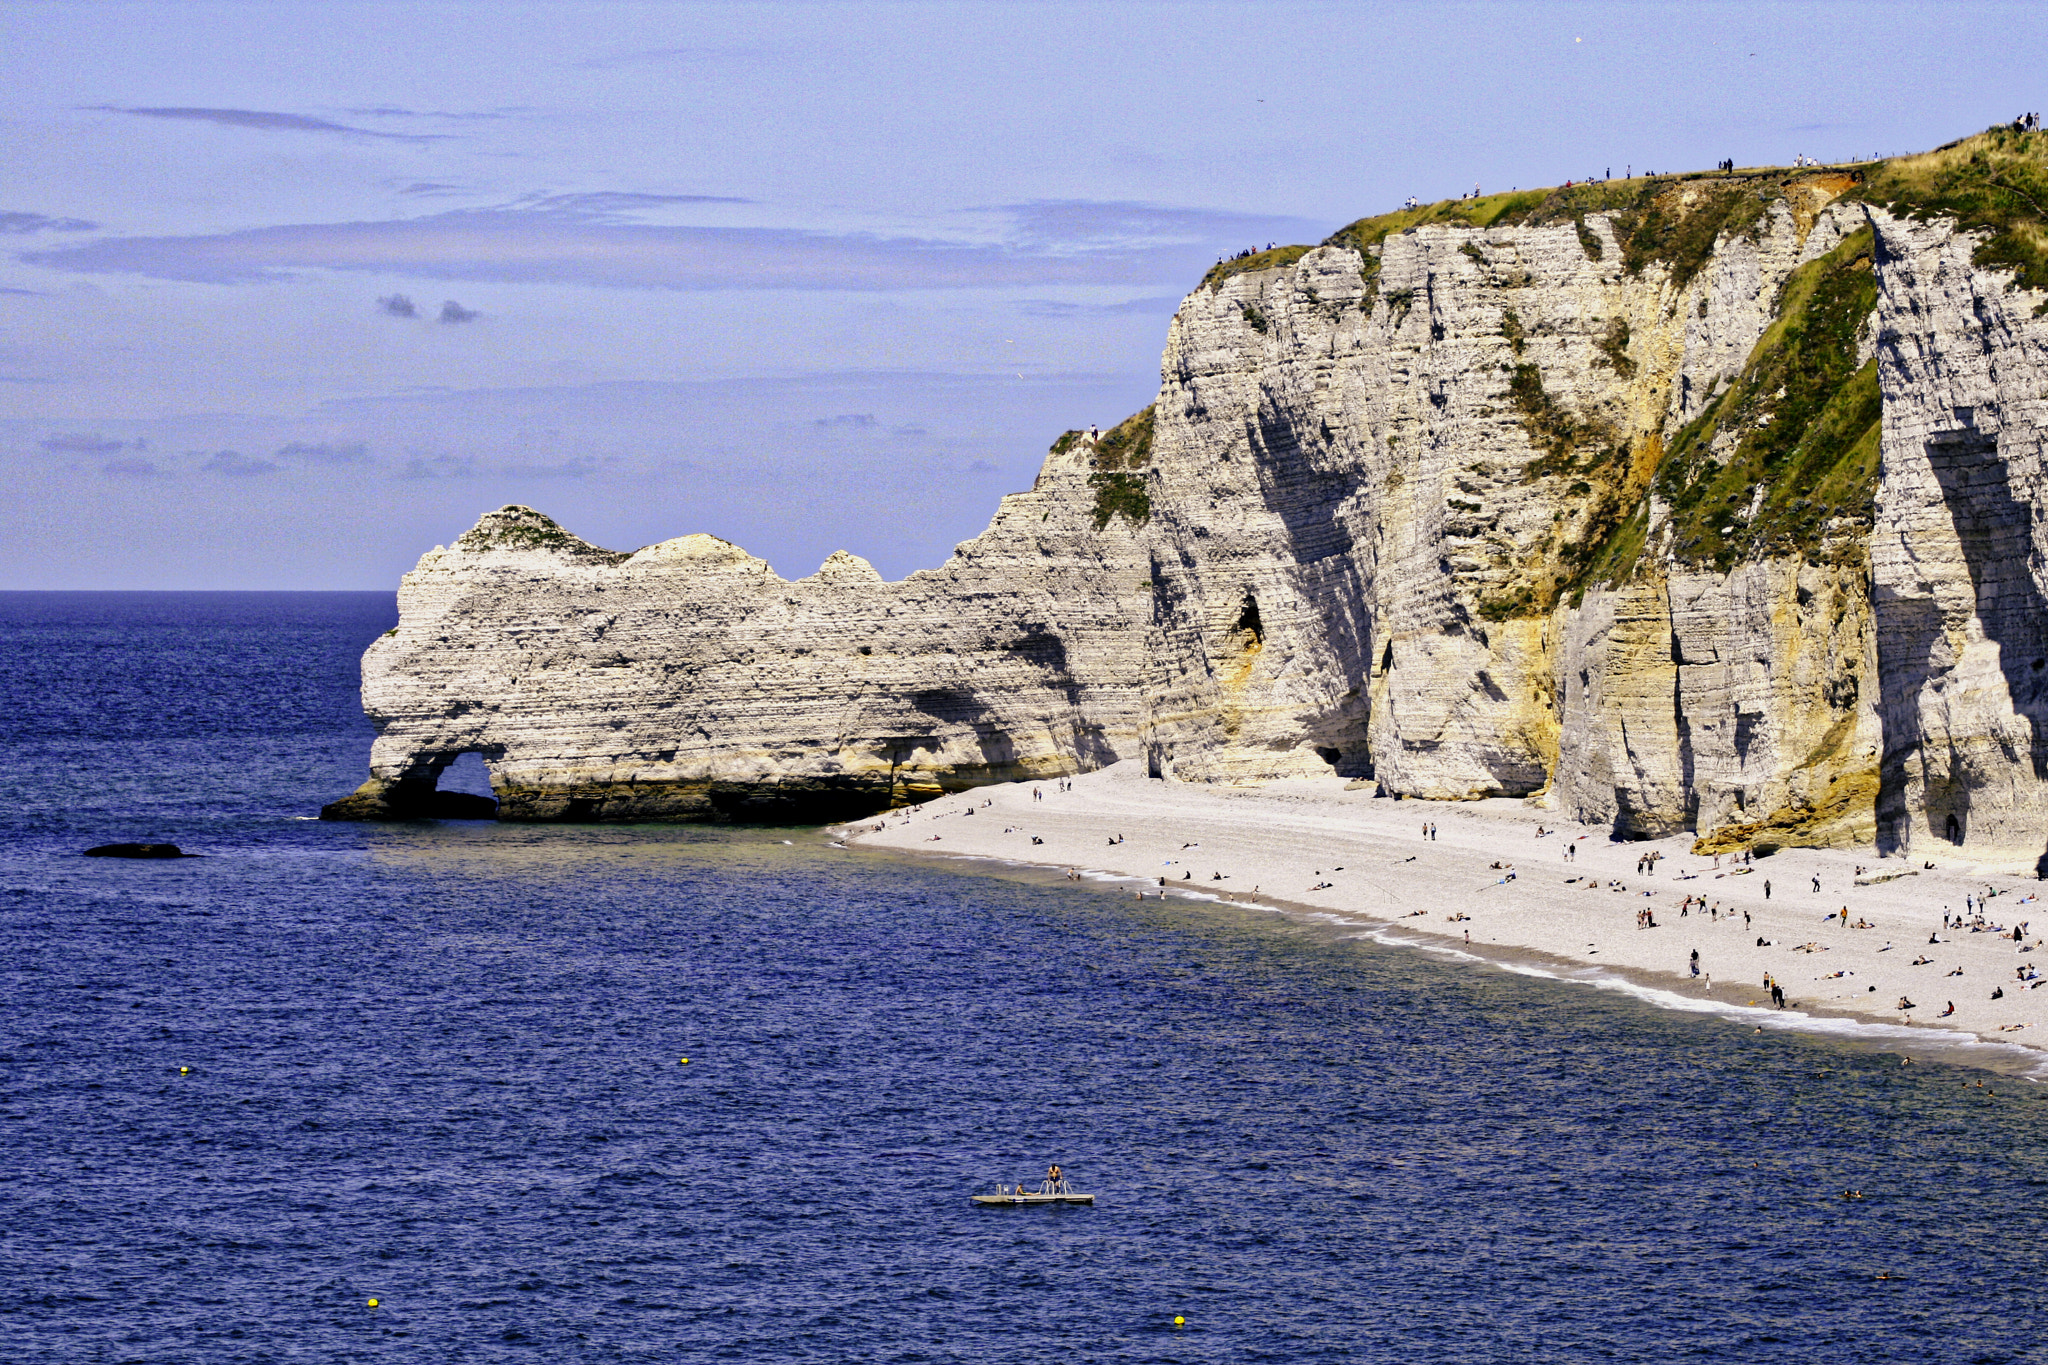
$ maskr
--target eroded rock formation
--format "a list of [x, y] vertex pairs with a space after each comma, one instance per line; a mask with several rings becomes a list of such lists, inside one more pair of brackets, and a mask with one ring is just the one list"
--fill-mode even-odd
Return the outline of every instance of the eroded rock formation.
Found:
[[[988, 530], [941, 567], [889, 584], [848, 554], [794, 583], [727, 543], [699, 534], [622, 555], [587, 545], [528, 508], [503, 508], [405, 578], [400, 628], [364, 656], [364, 704], [379, 727], [369, 782], [331, 815], [400, 815], [460, 752], [485, 756], [504, 819], [644, 819], [843, 815], [974, 783], [1067, 773], [1139, 756], [1163, 779], [1242, 782], [1333, 770], [1420, 799], [1517, 794], [1632, 835], [1697, 830], [1708, 848], [1753, 842], [1867, 844], [2032, 869], [2048, 850], [2048, 541], [2040, 453], [2048, 342], [2031, 264], [2001, 256], [1999, 224], [1914, 211], [1895, 188], [1939, 162], [1900, 170], [1691, 177], [1502, 196], [1361, 221], [1314, 248], [1289, 248], [1218, 266], [1172, 320], [1156, 404], [1107, 434], [1062, 436], [1032, 491], [1005, 498]], [[2043, 160], [2026, 140], [1997, 154]]]

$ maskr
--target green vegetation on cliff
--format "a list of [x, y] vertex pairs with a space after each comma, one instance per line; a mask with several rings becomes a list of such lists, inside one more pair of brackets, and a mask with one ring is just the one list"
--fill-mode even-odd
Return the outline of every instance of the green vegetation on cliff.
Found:
[[1096, 530], [1104, 529], [1113, 517], [1121, 515], [1134, 526], [1143, 526], [1150, 518], [1150, 504], [1147, 470], [1151, 464], [1155, 406], [1150, 405], [1103, 434], [1097, 441], [1088, 483], [1095, 493], [1093, 509]]
[[1312, 247], [1307, 245], [1288, 245], [1225, 260], [1211, 267], [1198, 287], [1206, 287], [1212, 290], [1226, 280], [1239, 274], [1289, 266], [1301, 259]]
[[1834, 251], [1795, 270], [1782, 288], [1775, 322], [1758, 342], [1740, 377], [1676, 437], [1659, 469], [1655, 487], [1669, 507], [1672, 550], [1681, 561], [1727, 569], [1740, 559], [1766, 554], [1817, 555], [1832, 532], [1869, 527], [1876, 485], [1881, 404], [1875, 362], [1856, 365], [1857, 334], [1876, 305], [1871, 231], [1867, 227], [1844, 240]]
[[593, 546], [570, 533], [549, 517], [523, 505], [508, 505], [481, 518], [478, 523], [455, 542], [455, 548], [467, 550], [549, 550], [585, 558], [601, 558], [615, 563], [630, 556]]
[[[1931, 152], [1862, 166], [1698, 172], [1600, 181], [1439, 202], [1358, 219], [1321, 243], [1359, 251], [1368, 285], [1375, 285], [1380, 263], [1372, 250], [1392, 235], [1427, 226], [1466, 227], [1574, 225], [1590, 259], [1604, 259], [1605, 248], [1587, 216], [1607, 214], [1628, 274], [1639, 274], [1653, 262], [1667, 266], [1673, 283], [1682, 288], [1703, 268], [1722, 236], [1754, 235], [1773, 202], [1782, 199], [1802, 218], [1833, 197], [1857, 198], [1920, 219], [1951, 217], [1964, 227], [1991, 233], [1974, 258], [1978, 266], [2010, 266], [2026, 288], [2048, 289], [2048, 133], [2001, 125]], [[1291, 265], [1313, 248], [1294, 244], [1219, 263], [1202, 280], [1211, 289], [1236, 274]], [[1466, 243], [1466, 253], [1483, 262], [1479, 249]]]
[[[1654, 261], [1669, 267], [1674, 284], [1682, 287], [1702, 268], [1722, 234], [1754, 233], [1772, 201], [1811, 176], [1806, 173], [1766, 172], [1708, 173], [1615, 180], [1442, 202], [1361, 219], [1335, 232], [1323, 245], [1350, 247], [1365, 256], [1368, 281], [1378, 274], [1378, 262], [1369, 250], [1394, 234], [1433, 225], [1479, 228], [1573, 224], [1589, 259], [1604, 259], [1605, 246], [1587, 221], [1588, 214], [1606, 214], [1622, 249], [1622, 265], [1629, 274], [1637, 274]], [[1286, 248], [1300, 255], [1306, 248]]]
[[[2020, 286], [2048, 290], [2048, 134], [2001, 125], [1930, 152], [1877, 164], [1851, 195], [1916, 220], [1950, 217], [1964, 228], [1990, 233], [1973, 254], [1974, 265], [2013, 268]], [[2035, 312], [2048, 311], [2046, 303]]]

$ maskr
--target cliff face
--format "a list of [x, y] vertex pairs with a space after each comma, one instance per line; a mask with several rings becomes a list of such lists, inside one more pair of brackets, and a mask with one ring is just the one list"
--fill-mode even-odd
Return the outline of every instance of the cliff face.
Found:
[[2039, 438], [2048, 338], [2026, 267], [1999, 258], [2000, 220], [1965, 225], [1874, 193], [1905, 172], [1633, 181], [1447, 205], [1356, 223], [1325, 243], [1226, 263], [1187, 298], [1170, 326], [1156, 405], [1107, 434], [1063, 436], [1032, 491], [1005, 499], [989, 529], [942, 567], [890, 585], [847, 555], [797, 583], [706, 535], [619, 555], [586, 546], [526, 508], [499, 511], [406, 577], [400, 629], [365, 655], [365, 705], [380, 727], [369, 784], [330, 814], [371, 816], [414, 811], [456, 753], [483, 753], [507, 818], [667, 818], [851, 812], [947, 787], [1069, 772], [1142, 755], [1158, 777], [1252, 782], [1335, 769], [1412, 798], [1516, 794], [1635, 835], [1697, 829], [1709, 848], [1761, 841], [1954, 848], [1987, 865], [2032, 865], [2046, 852], [2048, 633]]
[[860, 558], [837, 553], [814, 575], [791, 583], [731, 544], [699, 533], [624, 554], [595, 549], [525, 507], [490, 513], [452, 546], [428, 553], [400, 588], [401, 625], [364, 655], [364, 703], [379, 726], [367, 784], [325, 812], [334, 818], [374, 818], [430, 811], [439, 772], [465, 751], [484, 755], [504, 819], [826, 818], [850, 815], [957, 786], [1093, 769], [1135, 754], [1142, 710], [1145, 556], [1128, 524], [1094, 525], [1084, 446], [1050, 458], [1033, 491], [1006, 497], [987, 534], [961, 546], [945, 567], [887, 584]]

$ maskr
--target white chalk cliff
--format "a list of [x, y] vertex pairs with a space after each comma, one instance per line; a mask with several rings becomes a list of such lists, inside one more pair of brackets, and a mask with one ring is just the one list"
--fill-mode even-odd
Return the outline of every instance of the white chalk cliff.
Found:
[[504, 819], [836, 817], [983, 782], [1058, 776], [1136, 757], [1164, 780], [1247, 783], [1334, 770], [1410, 799], [1515, 794], [1631, 835], [1696, 830], [1709, 845], [1828, 843], [2030, 871], [2048, 863], [2048, 503], [2039, 433], [2048, 422], [2048, 299], [2000, 226], [1917, 209], [1898, 195], [1983, 144], [2004, 177], [2045, 160], [2033, 134], [1993, 133], [1896, 168], [1677, 177], [1497, 197], [1364, 220], [1323, 243], [1225, 263], [1187, 297], [1170, 326], [1156, 404], [1101, 437], [1063, 435], [1031, 491], [1005, 497], [989, 528], [942, 566], [890, 584], [844, 553], [796, 582], [708, 534], [620, 553], [593, 548], [529, 508], [502, 508], [404, 578], [400, 626], [364, 656], [364, 705], [378, 727], [369, 782], [326, 814], [361, 819], [432, 813], [438, 773], [461, 752], [485, 756]]

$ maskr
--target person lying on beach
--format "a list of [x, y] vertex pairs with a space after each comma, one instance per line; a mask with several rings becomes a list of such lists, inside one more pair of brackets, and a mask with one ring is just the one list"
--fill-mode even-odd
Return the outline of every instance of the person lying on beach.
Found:
[[1923, 955], [1914, 960], [1910, 965], [1929, 965], [1933, 960]]

